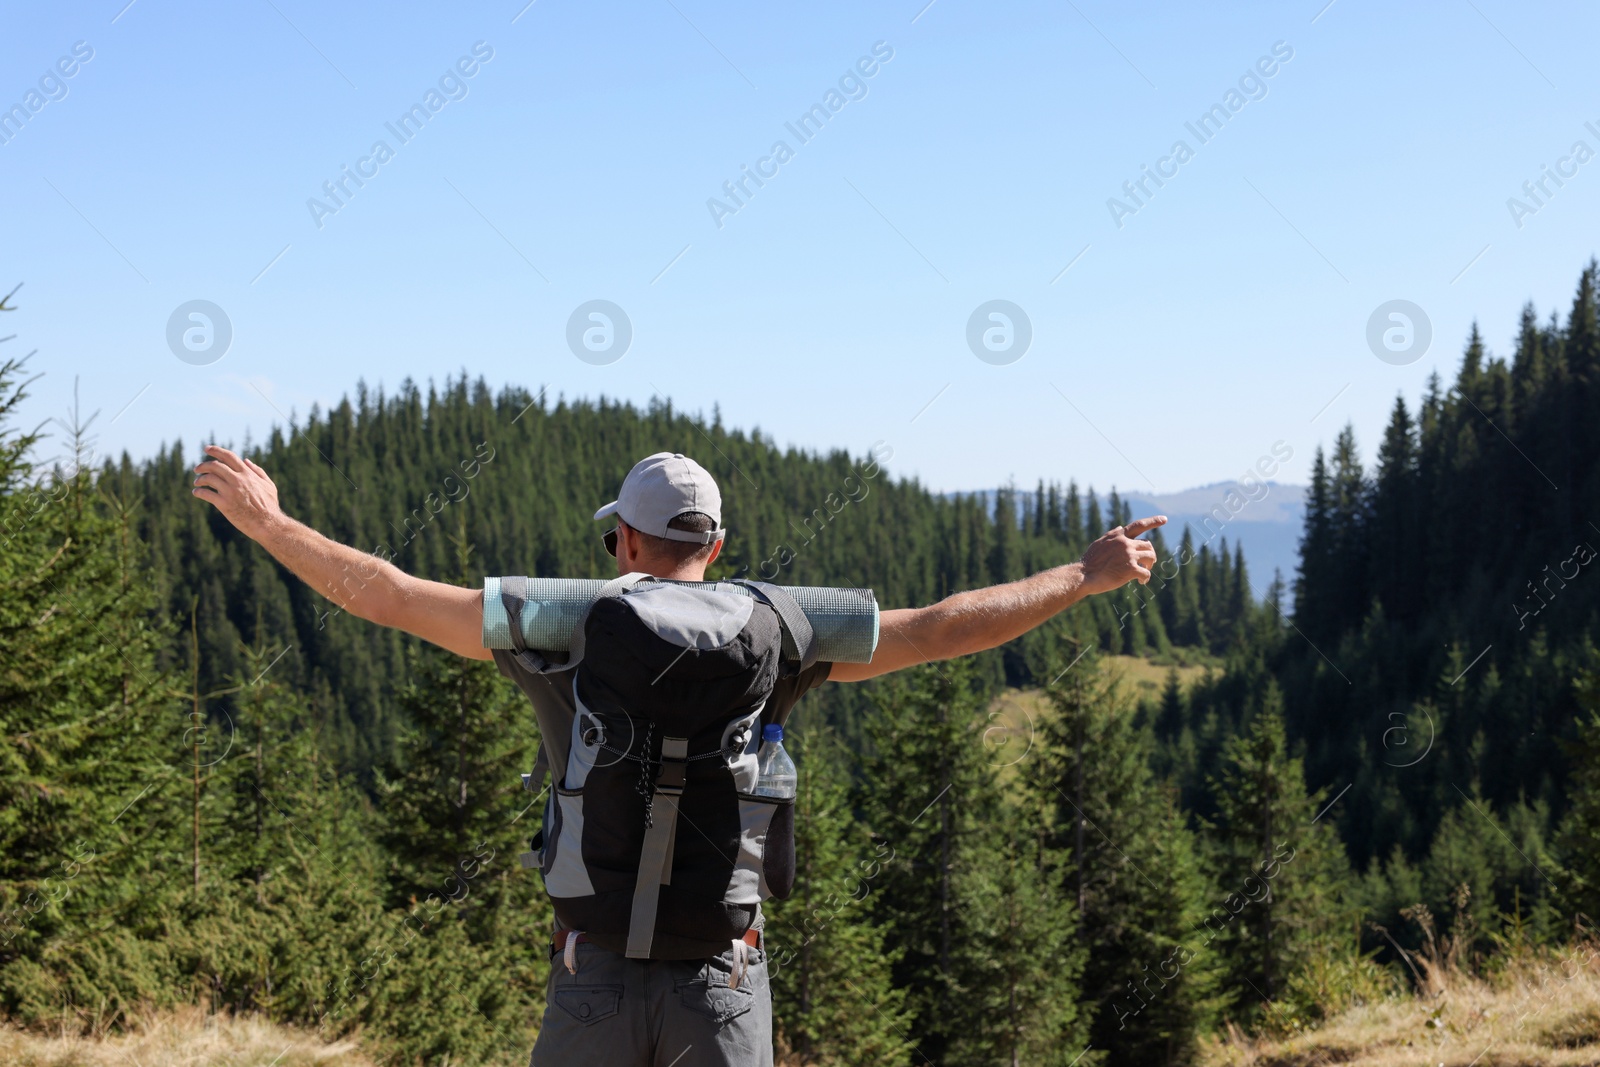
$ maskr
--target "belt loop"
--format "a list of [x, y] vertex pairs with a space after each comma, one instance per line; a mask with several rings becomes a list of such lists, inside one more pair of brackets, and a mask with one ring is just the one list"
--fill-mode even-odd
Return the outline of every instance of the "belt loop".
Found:
[[747, 944], [742, 938], [732, 940], [732, 962], [728, 984], [731, 989], [737, 989], [747, 969]]
[[563, 962], [570, 974], [576, 975], [577, 971], [576, 949], [579, 941], [582, 936], [582, 931], [573, 930], [568, 933], [563, 955]]

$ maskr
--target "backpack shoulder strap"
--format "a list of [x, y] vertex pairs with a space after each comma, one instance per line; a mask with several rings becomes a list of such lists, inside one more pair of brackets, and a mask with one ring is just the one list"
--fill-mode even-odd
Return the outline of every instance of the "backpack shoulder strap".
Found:
[[802, 671], [808, 670], [817, 662], [819, 651], [814, 630], [804, 612], [792, 596], [778, 586], [765, 582], [735, 579], [736, 583], [747, 587], [757, 599], [771, 606], [778, 614], [786, 642], [785, 655], [800, 662]]
[[642, 582], [654, 580], [652, 576], [644, 572], [631, 572], [606, 582], [591, 601], [586, 605], [576, 621], [572, 636], [569, 643], [569, 659], [562, 669], [574, 667], [583, 659], [585, 647], [585, 626], [587, 618], [595, 603], [604, 598], [620, 596]]
[[500, 579], [500, 597], [508, 617], [510, 637], [515, 658], [523, 667], [533, 673], [543, 674], [562, 669], [561, 665], [553, 665], [538, 651], [527, 646], [524, 636], [522, 622], [522, 612], [527, 599], [527, 582], [525, 576], [507, 576]]

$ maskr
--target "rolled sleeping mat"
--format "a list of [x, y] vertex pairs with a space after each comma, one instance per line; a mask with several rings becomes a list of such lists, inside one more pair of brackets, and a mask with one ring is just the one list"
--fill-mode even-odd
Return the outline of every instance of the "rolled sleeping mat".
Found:
[[[779, 586], [795, 600], [814, 629], [820, 661], [870, 663], [878, 639], [879, 610], [871, 588]], [[568, 651], [576, 623], [607, 582], [599, 579], [528, 578], [526, 582], [526, 601], [521, 616], [525, 646], [541, 651]], [[501, 577], [484, 578], [483, 646], [490, 649], [513, 649], [509, 620], [501, 595]], [[733, 582], [718, 582], [718, 589], [753, 597], [749, 588]]]

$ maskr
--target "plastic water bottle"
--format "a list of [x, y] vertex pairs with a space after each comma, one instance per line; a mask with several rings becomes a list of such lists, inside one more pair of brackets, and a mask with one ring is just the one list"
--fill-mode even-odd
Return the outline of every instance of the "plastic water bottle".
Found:
[[755, 795], [780, 799], [791, 799], [797, 795], [797, 768], [782, 745], [783, 727], [777, 724], [769, 724], [763, 727], [761, 747], [758, 766], [758, 781], [754, 791]]

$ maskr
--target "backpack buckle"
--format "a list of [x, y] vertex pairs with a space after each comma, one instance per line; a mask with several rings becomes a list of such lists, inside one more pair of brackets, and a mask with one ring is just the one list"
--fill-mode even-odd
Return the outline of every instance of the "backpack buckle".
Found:
[[687, 739], [681, 738], [664, 737], [660, 762], [655, 785], [655, 792], [673, 795], [681, 795], [686, 781], [687, 757]]

